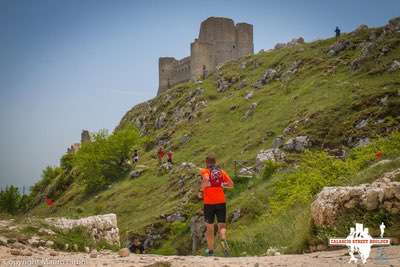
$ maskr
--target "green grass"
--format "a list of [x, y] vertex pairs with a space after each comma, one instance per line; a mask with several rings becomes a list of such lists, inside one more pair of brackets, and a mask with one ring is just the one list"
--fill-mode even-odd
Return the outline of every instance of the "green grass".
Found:
[[[289, 154], [290, 164], [266, 170], [264, 179], [259, 176], [245, 180], [235, 180], [237, 187], [228, 194], [228, 214], [237, 208], [241, 208], [241, 219], [228, 227], [234, 255], [249, 254], [263, 254], [271, 246], [282, 247], [284, 252], [301, 252], [316, 238], [311, 225], [308, 206], [314, 195], [326, 185], [369, 183], [384, 172], [399, 167], [400, 152], [397, 143], [388, 145], [385, 139], [391, 131], [398, 131], [400, 122], [400, 73], [383, 71], [395, 59], [400, 58], [399, 33], [377, 44], [376, 50], [357, 73], [350, 71], [350, 63], [360, 55], [359, 44], [366, 40], [368, 31], [355, 36], [344, 34], [341, 38], [352, 40], [353, 46], [333, 57], [327, 55], [327, 48], [335, 42], [334, 38], [312, 42], [294, 47], [262, 52], [224, 65], [220, 70], [220, 76], [227, 78], [236, 77], [247, 85], [238, 91], [238, 82], [225, 92], [217, 93], [216, 84], [219, 74], [214, 73], [200, 84], [190, 82], [176, 86], [150, 101], [151, 108], [158, 107], [154, 112], [150, 112], [147, 104], [137, 105], [125, 114], [116, 130], [122, 129], [144, 115], [149, 137], [147, 148], [141, 150], [141, 163], [150, 168], [139, 178], [133, 180], [123, 177], [110, 188], [86, 198], [83, 189], [77, 180], [59, 199], [57, 207], [49, 208], [41, 203], [31, 214], [42, 216], [60, 216], [79, 217], [101, 213], [116, 212], [123, 243], [130, 233], [142, 234], [153, 224], [160, 223], [169, 229], [168, 235], [161, 240], [153, 252], [164, 254], [190, 254], [190, 232], [186, 223], [181, 232], [176, 232], [175, 226], [167, 223], [160, 216], [174, 212], [180, 203], [179, 187], [172, 176], [158, 174], [155, 140], [163, 136], [167, 136], [173, 149], [176, 163], [191, 162], [203, 167], [205, 154], [214, 150], [221, 166], [233, 175], [233, 160], [253, 162], [258, 151], [271, 147], [273, 139], [296, 120], [302, 120], [296, 129], [284, 138], [304, 134], [310, 136], [314, 145], [305, 155]], [[287, 81], [272, 81], [259, 90], [251, 87], [267, 69], [280, 67], [284, 72], [297, 60], [302, 60], [302, 64], [296, 74]], [[383, 138], [374, 145], [365, 148], [352, 150], [350, 158], [345, 161], [335, 159], [321, 149], [349, 149], [346, 142], [350, 136], [358, 137]], [[190, 121], [186, 119], [177, 124], [172, 117], [176, 108], [186, 107], [195, 88], [202, 88], [205, 92], [195, 98], [207, 101], [207, 105]], [[383, 149], [385, 159], [393, 159], [390, 163], [373, 166], [373, 153], [378, 149]], [[161, 112], [167, 113], [167, 126], [161, 129], [154, 129], [154, 122]], [[193, 200], [185, 207], [188, 217], [201, 207], [200, 203]], [[245, 121], [243, 116], [253, 101], [258, 103], [255, 113]], [[388, 54], [378, 57], [378, 49], [388, 43], [392, 48]], [[355, 129], [355, 124], [366, 117], [371, 120], [365, 128]], [[186, 133], [192, 137], [187, 143], [182, 144], [180, 140]], [[255, 91], [250, 101], [243, 97], [249, 91]], [[380, 104], [380, 99], [386, 95], [390, 96], [386, 104]], [[243, 61], [249, 62], [244, 70], [239, 67]], [[163, 102], [168, 94], [171, 98], [170, 103]], [[230, 111], [231, 105], [238, 105], [237, 109]], [[187, 189], [196, 182], [194, 177]], [[322, 163], [313, 166], [313, 161]]]

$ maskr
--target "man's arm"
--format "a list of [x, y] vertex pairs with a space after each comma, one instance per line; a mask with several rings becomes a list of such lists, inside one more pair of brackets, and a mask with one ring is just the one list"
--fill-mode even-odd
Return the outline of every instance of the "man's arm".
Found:
[[234, 184], [232, 180], [228, 174], [224, 171], [222, 172], [223, 174], [223, 182], [224, 180], [223, 187], [226, 188], [230, 189], [234, 188]]

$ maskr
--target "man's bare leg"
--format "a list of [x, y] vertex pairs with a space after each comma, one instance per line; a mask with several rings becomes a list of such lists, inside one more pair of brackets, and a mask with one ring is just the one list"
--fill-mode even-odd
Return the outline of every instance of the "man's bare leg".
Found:
[[224, 223], [218, 223], [219, 232], [221, 241], [227, 240], [226, 239], [226, 224]]
[[210, 224], [206, 223], [206, 233], [208, 248], [209, 251], [213, 251], [214, 245], [214, 224]]

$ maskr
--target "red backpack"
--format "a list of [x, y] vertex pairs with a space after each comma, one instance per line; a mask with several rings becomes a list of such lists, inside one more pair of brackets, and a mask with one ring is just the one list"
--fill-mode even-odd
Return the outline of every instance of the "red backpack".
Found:
[[213, 187], [221, 187], [223, 182], [221, 169], [217, 167], [214, 167], [209, 169], [210, 173], [209, 182], [210, 180], [210, 186]]

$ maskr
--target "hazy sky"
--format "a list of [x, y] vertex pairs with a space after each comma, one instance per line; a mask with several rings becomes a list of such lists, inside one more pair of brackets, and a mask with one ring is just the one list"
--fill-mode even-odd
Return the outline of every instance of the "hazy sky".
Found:
[[289, 40], [294, 37], [303, 36], [306, 41], [332, 36], [336, 24], [344, 31], [351, 31], [359, 25], [380, 26], [386, 23], [389, 18], [400, 15], [400, 1], [369, 0], [293, 1], [225, 1], [209, 0], [186, 1], [70, 0], [0, 0], [0, 187], [8, 184], [31, 185], [40, 177], [41, 171], [46, 165], [57, 165], [60, 157], [71, 143], [79, 141], [82, 128], [94, 131], [103, 128], [111, 130], [116, 126], [124, 113], [137, 103], [150, 99], [156, 94], [158, 83], [158, 56], [184, 57], [189, 55], [190, 43], [198, 34], [200, 22], [210, 16], [230, 17], [237, 22], [247, 22], [254, 25], [254, 37], [255, 51], [273, 47], [275, 43]]

